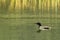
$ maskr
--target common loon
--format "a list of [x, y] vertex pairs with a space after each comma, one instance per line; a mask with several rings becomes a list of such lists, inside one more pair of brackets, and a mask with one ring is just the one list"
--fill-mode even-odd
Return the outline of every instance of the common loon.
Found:
[[38, 25], [38, 31], [36, 32], [39, 32], [43, 30], [50, 30], [52, 28], [48, 26], [42, 26], [42, 24], [38, 22], [39, 23], [34, 23]]

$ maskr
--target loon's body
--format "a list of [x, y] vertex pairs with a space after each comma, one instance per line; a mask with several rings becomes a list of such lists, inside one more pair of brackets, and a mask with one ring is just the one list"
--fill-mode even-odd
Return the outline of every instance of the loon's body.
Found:
[[50, 30], [52, 28], [48, 26], [42, 26], [41, 23], [36, 23], [38, 26], [38, 31], [36, 32], [39, 32], [43, 30]]
[[42, 30], [50, 30], [52, 28], [48, 26], [40, 26], [39, 29]]

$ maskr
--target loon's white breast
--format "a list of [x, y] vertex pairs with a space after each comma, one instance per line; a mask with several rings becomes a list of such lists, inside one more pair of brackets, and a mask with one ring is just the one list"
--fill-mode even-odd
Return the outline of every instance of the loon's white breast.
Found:
[[39, 29], [42, 30], [50, 30], [52, 28], [48, 26], [40, 26]]

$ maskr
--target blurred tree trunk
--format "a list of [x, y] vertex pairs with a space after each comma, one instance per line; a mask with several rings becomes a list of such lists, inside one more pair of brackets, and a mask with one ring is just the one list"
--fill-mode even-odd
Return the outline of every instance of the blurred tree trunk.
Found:
[[39, 15], [39, 0], [36, 0], [37, 4], [36, 2], [36, 11]]
[[6, 0], [6, 8], [4, 9], [8, 10], [9, 6], [10, 6], [11, 0]]

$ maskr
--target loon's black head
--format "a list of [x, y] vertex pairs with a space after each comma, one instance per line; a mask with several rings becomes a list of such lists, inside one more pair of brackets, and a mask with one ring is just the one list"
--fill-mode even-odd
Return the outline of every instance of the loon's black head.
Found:
[[41, 23], [37, 22], [39, 23], [36, 23], [37, 25], [42, 26]]

